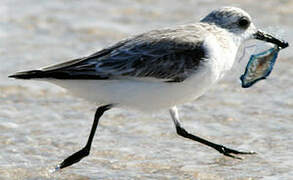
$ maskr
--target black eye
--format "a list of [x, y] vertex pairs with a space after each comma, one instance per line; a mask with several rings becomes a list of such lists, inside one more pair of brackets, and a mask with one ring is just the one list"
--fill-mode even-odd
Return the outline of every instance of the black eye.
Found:
[[250, 21], [245, 17], [243, 17], [239, 19], [238, 23], [241, 28], [245, 28], [245, 29], [250, 25]]

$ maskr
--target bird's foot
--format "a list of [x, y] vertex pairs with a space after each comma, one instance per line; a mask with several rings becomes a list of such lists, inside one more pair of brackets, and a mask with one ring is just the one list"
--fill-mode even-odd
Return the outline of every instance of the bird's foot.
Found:
[[252, 155], [257, 153], [253, 151], [244, 152], [246, 151], [240, 151], [228, 148], [222, 145], [220, 145], [214, 148], [222, 154], [229, 157], [237, 159], [244, 159], [241, 157], [235, 155], [237, 155], [241, 154], [246, 155]]

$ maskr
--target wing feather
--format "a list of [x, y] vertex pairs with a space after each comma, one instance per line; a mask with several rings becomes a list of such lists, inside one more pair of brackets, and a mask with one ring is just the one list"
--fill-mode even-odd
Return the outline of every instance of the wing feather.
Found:
[[[198, 37], [194, 31], [184, 29], [166, 29], [162, 30], [157, 30], [148, 32], [120, 42], [113, 46], [86, 57], [70, 61], [41, 69], [43, 71], [53, 78], [64, 79], [112, 79], [124, 77], [138, 77], [136, 78], [149, 77], [161, 79], [167, 82], [179, 82], [184, 80], [197, 70], [201, 63], [206, 60], [207, 54], [203, 45], [203, 41], [201, 37]], [[55, 78], [54, 74], [59, 74]]]

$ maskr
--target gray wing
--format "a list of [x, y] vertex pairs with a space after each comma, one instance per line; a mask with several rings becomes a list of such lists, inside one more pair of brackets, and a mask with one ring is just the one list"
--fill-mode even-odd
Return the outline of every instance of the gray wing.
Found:
[[169, 30], [160, 30], [152, 31], [118, 43], [111, 47], [84, 58], [77, 59], [53, 66], [47, 68], [43, 68], [42, 71], [47, 73], [51, 78], [66, 79], [117, 79], [123, 77], [135, 77], [139, 78], [146, 77], [161, 79], [168, 82], [178, 82], [182, 81], [194, 73], [205, 59], [207, 54], [203, 46], [203, 41], [191, 33], [182, 34], [179, 29]]

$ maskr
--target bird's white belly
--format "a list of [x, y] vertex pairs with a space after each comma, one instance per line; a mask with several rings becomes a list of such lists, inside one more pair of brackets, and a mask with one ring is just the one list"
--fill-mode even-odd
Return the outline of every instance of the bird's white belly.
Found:
[[68, 90], [74, 94], [89, 101], [99, 104], [116, 104], [121, 107], [134, 109], [142, 111], [156, 111], [165, 108], [169, 108], [175, 105], [182, 104], [194, 100], [203, 94], [213, 84], [212, 80], [213, 76], [209, 67], [204, 67], [191, 77], [182, 82], [169, 83], [160, 81], [145, 81], [129, 79], [111, 80], [47, 80]]

